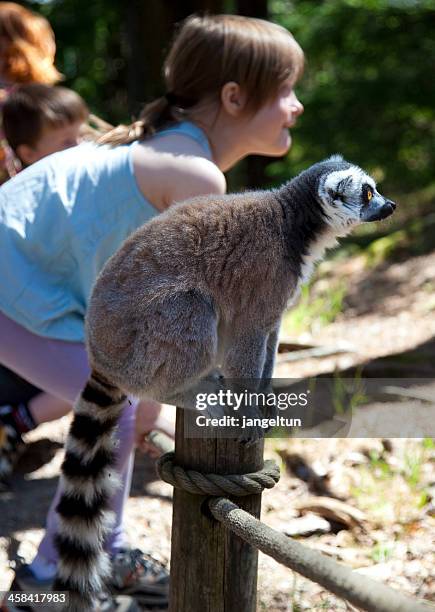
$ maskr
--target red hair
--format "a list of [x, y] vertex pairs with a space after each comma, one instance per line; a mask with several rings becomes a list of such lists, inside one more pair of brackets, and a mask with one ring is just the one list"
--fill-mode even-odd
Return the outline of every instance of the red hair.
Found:
[[12, 2], [0, 2], [0, 44], [1, 58], [3, 63], [2, 72], [5, 79], [14, 83], [23, 83], [36, 82], [48, 84], [53, 84], [60, 80], [63, 75], [54, 67], [54, 58], [56, 48], [54, 34], [49, 22], [43, 17], [34, 13], [22, 6]]

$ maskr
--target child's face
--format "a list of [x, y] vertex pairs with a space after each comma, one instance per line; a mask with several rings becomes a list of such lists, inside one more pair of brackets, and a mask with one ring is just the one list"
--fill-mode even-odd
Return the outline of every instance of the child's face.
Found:
[[32, 164], [46, 156], [51, 154], [74, 146], [78, 144], [80, 140], [80, 131], [83, 121], [78, 121], [53, 128], [49, 126], [44, 128], [41, 135], [36, 144], [32, 146], [28, 145], [20, 145], [18, 153], [23, 162], [27, 165]]
[[293, 82], [289, 79], [282, 83], [276, 96], [270, 101], [263, 106], [253, 115], [249, 118], [249, 134], [247, 135], [250, 140], [250, 147], [253, 153], [270, 156], [280, 156], [285, 154], [289, 150], [292, 141], [289, 129], [293, 127], [298, 117], [302, 114], [304, 110], [303, 106], [298, 99], [293, 89]]

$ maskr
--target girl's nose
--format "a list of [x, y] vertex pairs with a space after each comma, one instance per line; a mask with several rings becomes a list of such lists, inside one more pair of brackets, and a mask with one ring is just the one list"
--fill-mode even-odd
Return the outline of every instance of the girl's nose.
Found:
[[297, 115], [297, 116], [301, 115], [304, 111], [304, 107], [297, 97], [294, 94], [294, 98], [292, 101], [292, 105], [291, 103], [293, 113]]

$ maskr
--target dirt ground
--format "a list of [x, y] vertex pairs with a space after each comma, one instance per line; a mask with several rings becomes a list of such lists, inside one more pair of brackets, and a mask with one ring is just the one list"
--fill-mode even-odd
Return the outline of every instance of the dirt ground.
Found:
[[[262, 520], [279, 531], [291, 535], [301, 531], [300, 541], [365, 574], [410, 594], [435, 602], [434, 560], [435, 524], [435, 450], [430, 440], [393, 439], [386, 442], [370, 439], [321, 439], [267, 440], [266, 456], [280, 462], [282, 476], [278, 485], [263, 495]], [[316, 328], [291, 339], [308, 344], [329, 347], [346, 343], [349, 352], [322, 358], [313, 358], [276, 366], [275, 376], [293, 378], [349, 369], [364, 362], [384, 375], [394, 366], [398, 376], [428, 377], [426, 393], [435, 398], [435, 252], [376, 270], [376, 274], [366, 270], [358, 258], [333, 266], [319, 282], [328, 282], [339, 275], [349, 287], [344, 310], [331, 325]], [[46, 511], [55, 490], [62, 454], [61, 447], [70, 419], [66, 418], [44, 425], [27, 435], [27, 450], [16, 471], [12, 491], [0, 495], [0, 590], [9, 588], [17, 555], [30, 561], [42, 536]], [[152, 460], [137, 453], [132, 490], [126, 512], [126, 529], [132, 544], [149, 551], [164, 561], [169, 561], [172, 488], [157, 479]], [[324, 589], [260, 554], [258, 609], [273, 612], [297, 610], [355, 610], [349, 604], [332, 596]], [[411, 404], [411, 410], [435, 423], [434, 404], [417, 398]], [[342, 502], [348, 506], [331, 512], [324, 498]], [[386, 407], [400, 410], [404, 403], [398, 398]], [[357, 521], [350, 519], [352, 508], [362, 512]], [[311, 530], [300, 523], [308, 518], [314, 525]], [[317, 510], [308, 502], [317, 497]]]

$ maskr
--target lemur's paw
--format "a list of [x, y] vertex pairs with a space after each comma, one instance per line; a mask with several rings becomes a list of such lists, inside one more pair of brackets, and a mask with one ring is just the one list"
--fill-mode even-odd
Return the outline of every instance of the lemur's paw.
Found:
[[250, 446], [260, 440], [265, 436], [266, 430], [261, 427], [255, 426], [245, 426], [241, 429], [239, 437], [238, 436], [237, 441], [242, 443], [246, 445], [246, 446]]
[[263, 438], [265, 435], [268, 429], [267, 423], [264, 418], [262, 412], [258, 407], [250, 406], [244, 406], [239, 415], [239, 427], [238, 429], [239, 433], [238, 440], [249, 445]]

